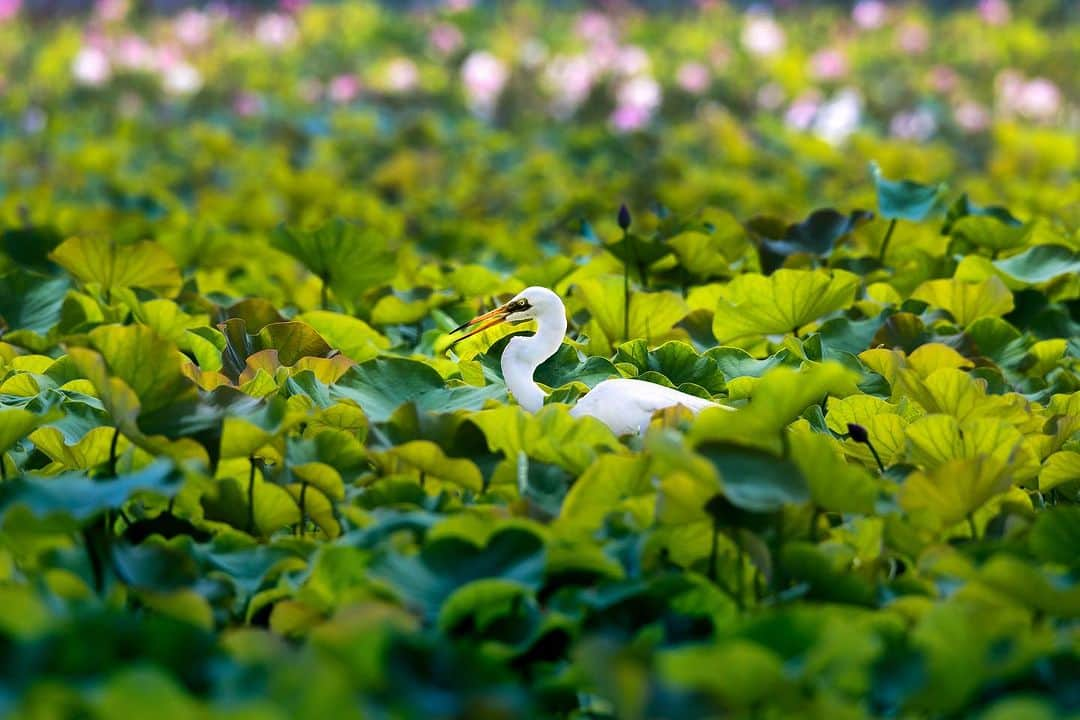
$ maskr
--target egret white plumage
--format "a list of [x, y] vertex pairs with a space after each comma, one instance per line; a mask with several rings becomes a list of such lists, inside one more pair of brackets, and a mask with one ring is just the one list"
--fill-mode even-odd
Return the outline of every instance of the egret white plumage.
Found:
[[[454, 343], [505, 322], [515, 323], [535, 319], [538, 325], [535, 335], [512, 337], [502, 354], [501, 365], [504, 379], [508, 388], [521, 407], [530, 412], [537, 412], [543, 405], [545, 394], [533, 378], [536, 368], [557, 352], [566, 334], [567, 324], [564, 304], [557, 294], [546, 288], [534, 286], [527, 288], [506, 303], [465, 323], [452, 332], [472, 329]], [[603, 381], [581, 398], [570, 411], [574, 417], [591, 416], [601, 421], [618, 435], [644, 432], [655, 411], [680, 405], [696, 413], [707, 407], [732, 409], [714, 402], [654, 383], [634, 379], [618, 378]]]

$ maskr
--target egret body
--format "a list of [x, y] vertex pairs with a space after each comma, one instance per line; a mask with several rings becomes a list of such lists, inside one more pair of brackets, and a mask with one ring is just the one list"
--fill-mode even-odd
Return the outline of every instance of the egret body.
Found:
[[[545, 393], [533, 379], [534, 372], [539, 365], [558, 351], [566, 334], [567, 324], [565, 307], [558, 295], [546, 288], [533, 286], [525, 289], [504, 305], [477, 317], [455, 330], [472, 329], [463, 339], [504, 322], [516, 323], [534, 319], [538, 323], [535, 335], [511, 338], [502, 355], [501, 364], [504, 380], [519, 405], [530, 412], [537, 412], [543, 405]], [[632, 379], [618, 378], [603, 381], [582, 397], [570, 411], [574, 417], [590, 416], [600, 420], [618, 435], [644, 432], [655, 411], [680, 405], [696, 413], [707, 407], [728, 407], [651, 382]]]

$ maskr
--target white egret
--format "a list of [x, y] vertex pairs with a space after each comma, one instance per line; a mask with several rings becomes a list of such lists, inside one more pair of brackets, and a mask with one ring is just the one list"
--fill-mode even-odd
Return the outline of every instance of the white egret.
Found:
[[[564, 304], [557, 294], [546, 288], [534, 286], [525, 289], [508, 302], [489, 312], [480, 315], [455, 329], [454, 333], [471, 328], [471, 332], [458, 339], [455, 343], [504, 322], [516, 323], [533, 319], [537, 320], [537, 332], [531, 336], [512, 337], [500, 358], [503, 376], [508, 388], [521, 407], [530, 412], [537, 412], [543, 405], [545, 394], [533, 378], [536, 368], [560, 349], [567, 327], [567, 322]], [[582, 397], [570, 411], [574, 417], [591, 416], [603, 422], [617, 435], [644, 433], [655, 411], [681, 405], [695, 413], [707, 407], [732, 408], [654, 383], [635, 379], [617, 378], [603, 381]]]

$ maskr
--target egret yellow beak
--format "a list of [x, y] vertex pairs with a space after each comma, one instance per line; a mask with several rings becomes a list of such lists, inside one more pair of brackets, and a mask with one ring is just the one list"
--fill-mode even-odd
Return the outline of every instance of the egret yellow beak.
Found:
[[506, 305], [504, 305], [474, 318], [451, 331], [452, 334], [471, 328], [473, 328], [470, 332], [456, 339], [450, 346], [451, 347], [464, 340], [499, 324], [505, 322], [507, 317], [510, 313]]

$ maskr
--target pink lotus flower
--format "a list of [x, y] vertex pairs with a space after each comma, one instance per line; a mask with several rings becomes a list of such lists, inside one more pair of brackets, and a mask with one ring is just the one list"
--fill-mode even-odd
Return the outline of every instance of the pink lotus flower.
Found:
[[762, 109], [770, 111], [776, 110], [781, 106], [785, 99], [785, 91], [778, 83], [771, 82], [762, 86], [758, 91], [755, 98], [758, 106]]
[[21, 8], [22, 0], [0, 0], [0, 22], [3, 22], [13, 18], [18, 14]]
[[261, 96], [255, 93], [243, 91], [237, 94], [233, 101], [233, 109], [236, 114], [242, 117], [252, 117], [262, 113], [265, 108], [265, 102]]
[[708, 89], [711, 82], [709, 70], [703, 63], [697, 62], [686, 62], [679, 67], [676, 74], [676, 81], [680, 88], [688, 93], [696, 95], [703, 93]]
[[622, 107], [631, 107], [643, 109], [650, 113], [660, 106], [661, 98], [661, 89], [659, 85], [653, 78], [646, 76], [637, 76], [626, 81], [617, 88], [616, 93], [617, 104]]
[[123, 20], [127, 15], [130, 8], [128, 0], [97, 0], [94, 10], [96, 15], [102, 20], [106, 22], [113, 22]]
[[1003, 25], [1009, 22], [1011, 14], [1008, 2], [1005, 0], [979, 0], [977, 6], [979, 14], [985, 23], [992, 25]]
[[866, 30], [876, 29], [884, 25], [887, 19], [888, 10], [886, 4], [881, 0], [861, 0], [855, 4], [852, 13], [852, 19], [859, 28]]
[[610, 18], [603, 13], [595, 11], [586, 11], [579, 16], [575, 25], [575, 30], [578, 36], [586, 40], [593, 41], [604, 39], [613, 39], [615, 34], [613, 24]]
[[596, 73], [589, 59], [582, 54], [572, 56], [557, 56], [546, 66], [543, 76], [543, 84], [552, 96], [552, 113], [557, 117], [567, 118], [587, 99], [592, 90]]
[[412, 91], [418, 86], [420, 75], [416, 64], [410, 59], [406, 57], [399, 57], [390, 61], [386, 71], [386, 80], [388, 88], [393, 92], [400, 93], [407, 93]]
[[858, 91], [852, 88], [845, 88], [821, 107], [814, 120], [813, 127], [814, 133], [830, 144], [837, 145], [843, 144], [857, 128], [861, 117], [862, 107], [862, 98]]
[[432, 28], [428, 36], [428, 41], [437, 52], [444, 56], [448, 56], [460, 48], [464, 41], [464, 37], [460, 31], [455, 25], [448, 23], [441, 23]]
[[742, 43], [751, 54], [765, 57], [774, 55], [782, 51], [786, 43], [786, 38], [782, 29], [771, 16], [752, 12], [749, 16], [741, 36]]
[[288, 46], [296, 40], [298, 34], [298, 30], [295, 22], [291, 16], [281, 13], [268, 13], [259, 17], [256, 22], [254, 31], [257, 41], [268, 47], [277, 48]]
[[118, 66], [135, 71], [150, 71], [154, 69], [155, 63], [155, 51], [141, 36], [133, 34], [129, 34], [120, 38], [113, 49], [111, 56]]
[[203, 82], [201, 74], [195, 67], [183, 61], [169, 64], [162, 74], [162, 87], [169, 95], [184, 96], [196, 93], [202, 86]]
[[953, 110], [953, 118], [959, 128], [967, 133], [973, 133], [980, 132], [989, 127], [991, 118], [988, 110], [981, 105], [973, 101], [964, 101]]
[[178, 40], [183, 44], [189, 46], [199, 46], [205, 43], [209, 38], [211, 27], [210, 17], [205, 13], [190, 8], [180, 13], [174, 22], [174, 32]]
[[846, 55], [839, 49], [827, 48], [819, 51], [810, 58], [810, 68], [812, 76], [819, 80], [834, 80], [844, 77], [848, 72], [848, 63]]
[[343, 104], [351, 102], [359, 95], [361, 88], [360, 82], [356, 75], [352, 74], [340, 74], [333, 77], [329, 82], [327, 88], [327, 96], [333, 103]]
[[937, 123], [932, 113], [924, 107], [911, 111], [897, 113], [890, 121], [890, 134], [901, 139], [920, 141], [928, 140], [937, 130]]
[[957, 85], [959, 78], [958, 74], [951, 67], [940, 65], [932, 67], [928, 77], [929, 83], [936, 92], [943, 93], [953, 90]]
[[1054, 83], [1047, 79], [1039, 77], [1024, 84], [1016, 101], [1016, 107], [1020, 114], [1035, 120], [1049, 120], [1058, 113], [1062, 106], [1062, 93]]
[[625, 47], [620, 51], [616, 60], [614, 68], [616, 72], [625, 76], [631, 76], [648, 72], [651, 65], [651, 61], [646, 51], [642, 47], [630, 45]]
[[112, 74], [112, 68], [108, 57], [102, 48], [94, 46], [84, 46], [77, 54], [72, 63], [72, 74], [77, 83], [90, 87], [99, 87], [108, 82]]
[[821, 100], [820, 93], [814, 91], [810, 91], [799, 96], [789, 107], [785, 115], [785, 123], [790, 127], [804, 131], [810, 128], [820, 107]]
[[907, 22], [898, 30], [897, 39], [897, 45], [903, 51], [909, 54], [920, 54], [924, 52], [928, 49], [930, 41], [930, 35], [928, 29], [921, 24], [913, 22]]
[[631, 106], [618, 106], [612, 113], [609, 119], [610, 125], [616, 132], [623, 133], [634, 132], [642, 129], [647, 126], [651, 118], [651, 112], [643, 108]]
[[509, 70], [503, 62], [488, 51], [475, 51], [463, 63], [461, 73], [469, 105], [475, 113], [485, 116], [490, 115], [494, 110], [495, 105], [509, 77]]

